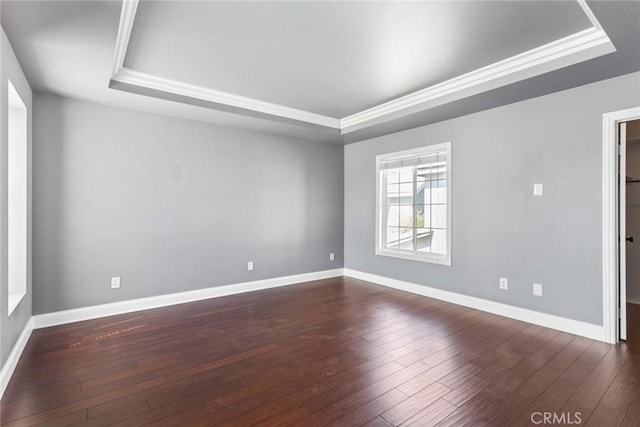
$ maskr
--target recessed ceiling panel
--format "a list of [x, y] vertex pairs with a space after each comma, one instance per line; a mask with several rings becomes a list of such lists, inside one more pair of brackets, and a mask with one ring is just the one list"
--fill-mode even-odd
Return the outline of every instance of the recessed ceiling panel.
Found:
[[477, 69], [591, 27], [591, 23], [576, 1], [421, 2], [199, 2], [141, 1], [138, 7], [124, 63], [127, 68], [174, 80], [325, 115], [341, 118], [398, 97]]

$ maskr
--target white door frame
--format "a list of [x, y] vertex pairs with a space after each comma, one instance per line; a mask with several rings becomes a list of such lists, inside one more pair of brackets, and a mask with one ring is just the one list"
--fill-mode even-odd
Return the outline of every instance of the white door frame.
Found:
[[618, 253], [618, 303], [619, 310], [618, 317], [618, 336], [620, 340], [627, 340], [627, 323], [626, 304], [627, 300], [626, 289], [626, 209], [626, 130], [627, 121], [620, 123], [618, 127], [618, 144], [619, 148], [618, 175], [618, 204]]
[[603, 114], [603, 142], [602, 149], [603, 167], [602, 172], [603, 212], [603, 227], [602, 231], [603, 243], [603, 255], [602, 259], [603, 275], [603, 325], [605, 342], [616, 344], [619, 339], [618, 314], [619, 301], [618, 272], [618, 190], [618, 153], [617, 149], [618, 133], [618, 123], [640, 118], [640, 106], [628, 109]]

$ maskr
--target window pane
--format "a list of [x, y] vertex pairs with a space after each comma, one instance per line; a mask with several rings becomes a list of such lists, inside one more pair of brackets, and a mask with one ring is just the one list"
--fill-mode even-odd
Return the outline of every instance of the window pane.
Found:
[[447, 249], [446, 244], [446, 230], [432, 230], [433, 236], [431, 240], [431, 253], [446, 254]]
[[441, 163], [436, 164], [432, 165], [431, 176], [431, 180], [447, 179], [446, 178], [446, 165]]
[[424, 181], [421, 183], [416, 183], [416, 199], [415, 204], [426, 204], [430, 203], [431, 197], [431, 189], [430, 191], [431, 181]]
[[400, 226], [400, 222], [399, 217], [400, 207], [397, 205], [388, 205], [387, 207], [386, 214], [387, 226], [390, 227], [398, 227]]
[[388, 248], [397, 249], [398, 247], [399, 237], [400, 233], [399, 232], [399, 228], [395, 227], [387, 227], [386, 232], [386, 238], [385, 247]]
[[398, 200], [400, 196], [400, 188], [398, 183], [394, 183], [396, 184], [387, 184], [386, 191], [387, 204], [391, 204], [398, 203]]
[[400, 182], [403, 183], [413, 183], [413, 175], [414, 167], [406, 167], [404, 168], [400, 168], [398, 169], [400, 176]]
[[431, 227], [438, 228], [447, 228], [447, 219], [446, 215], [447, 215], [446, 205], [431, 205]]
[[442, 180], [432, 181], [432, 203], [441, 203], [443, 204], [447, 202], [446, 197], [446, 180], [440, 179]]
[[405, 204], [412, 204], [413, 202], [413, 183], [401, 183], [399, 192], [400, 192], [400, 203]]
[[422, 165], [418, 165], [416, 172], [416, 177], [419, 182], [428, 181], [431, 179], [430, 176], [430, 167]]
[[430, 227], [430, 213], [429, 206], [421, 205], [416, 205], [416, 227]]
[[399, 207], [400, 215], [400, 223], [399, 225], [403, 227], [413, 227], [413, 206], [411, 205], [403, 205]]
[[388, 184], [398, 183], [399, 181], [399, 173], [397, 169], [390, 169], [386, 170], [386, 180]]
[[417, 239], [417, 250], [420, 252], [431, 252], [431, 244], [432, 234], [429, 228], [418, 228], [416, 233]]
[[399, 230], [400, 234], [399, 235], [399, 240], [397, 248], [404, 250], [413, 251], [413, 227], [401, 227]]

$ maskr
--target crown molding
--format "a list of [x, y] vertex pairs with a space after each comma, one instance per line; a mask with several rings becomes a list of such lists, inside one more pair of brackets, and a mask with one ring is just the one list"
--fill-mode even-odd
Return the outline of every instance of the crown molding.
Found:
[[138, 5], [138, 0], [123, 0], [116, 42], [116, 46], [114, 62], [112, 73], [112, 75], [116, 75], [124, 66], [124, 61], [129, 42]]
[[110, 87], [117, 88], [127, 87], [140, 88], [144, 93], [156, 96], [163, 94], [170, 95], [160, 97], [183, 102], [185, 98], [193, 100], [204, 101], [205, 106], [234, 112], [247, 113], [254, 116], [281, 119], [324, 127], [336, 130], [340, 130], [340, 123], [339, 119], [281, 105], [177, 81], [137, 71], [124, 67], [124, 62], [138, 6], [139, 0], [123, 0], [116, 42], [116, 47]]
[[343, 118], [336, 118], [290, 107], [156, 76], [125, 68], [124, 61], [134, 22], [139, 0], [123, 0], [110, 87], [145, 94], [156, 97], [237, 113], [299, 124], [318, 126], [339, 132], [344, 135], [384, 122], [392, 120], [517, 82], [610, 53], [617, 50], [584, 0], [576, 0], [592, 24], [590, 28], [459, 76], [381, 104]]
[[421, 111], [513, 83], [616, 51], [609, 38], [603, 30], [593, 27], [580, 32], [465, 74], [349, 116], [340, 120], [340, 126], [343, 134], [355, 131], [371, 125]]
[[586, 0], [576, 0], [579, 5], [591, 23], [593, 28], [595, 28], [599, 30], [603, 30], [602, 26], [601, 25], [597, 19], [595, 15], [588, 5]]
[[219, 109], [239, 112], [246, 111], [258, 116], [271, 116], [289, 121], [296, 121], [328, 128], [339, 130], [340, 123], [339, 119], [260, 100], [198, 86], [156, 76], [122, 67], [112, 77], [110, 81], [126, 85], [143, 88], [149, 91], [162, 93], [202, 101]]

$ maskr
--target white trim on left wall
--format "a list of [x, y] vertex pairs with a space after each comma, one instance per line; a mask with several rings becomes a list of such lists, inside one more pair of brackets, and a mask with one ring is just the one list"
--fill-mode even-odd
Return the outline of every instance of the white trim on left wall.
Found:
[[34, 322], [32, 317], [26, 324], [22, 332], [18, 338], [12, 350], [0, 371], [0, 398], [2, 397], [7, 387], [22, 354], [34, 328], [33, 326]]

